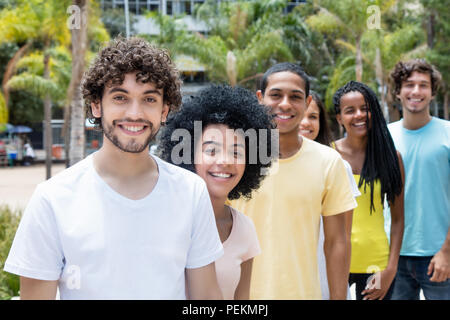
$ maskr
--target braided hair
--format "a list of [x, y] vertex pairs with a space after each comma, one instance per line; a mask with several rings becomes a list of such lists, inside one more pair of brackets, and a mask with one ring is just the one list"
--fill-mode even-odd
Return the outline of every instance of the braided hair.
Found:
[[362, 169], [358, 186], [360, 188], [364, 183], [364, 191], [368, 183], [371, 189], [371, 199], [370, 212], [374, 211], [373, 198], [374, 182], [379, 179], [381, 186], [381, 201], [383, 206], [385, 195], [389, 203], [394, 203], [396, 196], [400, 195], [403, 187], [402, 179], [397, 152], [390, 134], [379, 103], [374, 91], [364, 84], [356, 81], [350, 81], [342, 87], [337, 90], [333, 97], [333, 103], [336, 114], [340, 114], [340, 103], [342, 96], [350, 92], [358, 92], [362, 94], [367, 105], [368, 110], [371, 114], [371, 125], [369, 125], [369, 120], [366, 116], [366, 123], [368, 130], [368, 142], [366, 147], [364, 163]]

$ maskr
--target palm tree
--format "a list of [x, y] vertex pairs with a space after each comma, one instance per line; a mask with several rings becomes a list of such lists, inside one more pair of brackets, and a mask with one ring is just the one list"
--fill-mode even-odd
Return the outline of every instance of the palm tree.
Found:
[[72, 4], [76, 6], [80, 10], [74, 13], [80, 15], [79, 25], [71, 29], [71, 45], [70, 45], [72, 64], [72, 70], [70, 82], [67, 90], [67, 94], [64, 111], [64, 124], [62, 132], [65, 142], [66, 164], [68, 167], [83, 159], [85, 154], [85, 122], [84, 105], [80, 88], [83, 73], [88, 62], [94, 55], [89, 49], [95, 50], [99, 44], [109, 41], [110, 37], [105, 27], [100, 19], [100, 8], [98, 3], [94, 2], [73, 0]]
[[[313, 28], [335, 38], [334, 42], [341, 52], [331, 76], [326, 95], [326, 105], [331, 106], [332, 95], [340, 87], [347, 82], [354, 79], [367, 83], [379, 94], [382, 107], [387, 121], [393, 116], [396, 117], [393, 107], [393, 101], [389, 100], [388, 83], [389, 72], [398, 60], [410, 57], [424, 55], [423, 32], [415, 21], [400, 19], [392, 19], [405, 14], [402, 1], [387, 0], [365, 1], [346, 0], [337, 2], [323, 0], [314, 2], [318, 12], [307, 19], [307, 23]], [[384, 19], [379, 28], [368, 28], [367, 23], [368, 14], [366, 10], [370, 5], [377, 5]], [[386, 23], [389, 19], [396, 20], [396, 23]], [[355, 6], [356, 10], [350, 10], [351, 6]]]
[[429, 1], [421, 0], [421, 2], [424, 7], [424, 17], [427, 21], [428, 30], [427, 35], [427, 42], [429, 50], [426, 55], [427, 59], [437, 67], [441, 71], [443, 83], [441, 87], [443, 96], [443, 113], [444, 119], [449, 119], [449, 113], [450, 77], [449, 73], [450, 67], [450, 52], [448, 44], [450, 36], [450, 14], [448, 8], [448, 2], [444, 0], [439, 0]]
[[331, 35], [337, 38], [336, 42], [341, 45], [353, 49], [355, 56], [355, 75], [357, 81], [362, 81], [363, 77], [362, 39], [365, 32], [369, 31], [368, 24], [368, 17], [369, 19], [368, 8], [371, 6], [376, 6], [380, 9], [379, 14], [383, 14], [391, 8], [395, 4], [395, 0], [343, 0], [339, 1], [327, 0], [315, 0], [314, 5], [318, 10], [317, 14], [310, 16], [307, 20], [308, 24], [313, 28], [325, 34]]
[[36, 32], [39, 27], [35, 18], [35, 15], [30, 5], [22, 5], [22, 6], [14, 8], [7, 7], [0, 11], [0, 42], [14, 42], [20, 44], [17, 51], [7, 64], [3, 77], [2, 88], [6, 106], [8, 109], [9, 101], [9, 91], [6, 84], [10, 78], [14, 75], [17, 63], [26, 53], [31, 46], [32, 42], [28, 41], [36, 36]]
[[[247, 85], [252, 80], [260, 76], [262, 72], [276, 61], [292, 61], [293, 57], [289, 47], [283, 42], [283, 31], [281, 23], [282, 9], [285, 5], [285, 1], [279, 0], [266, 0], [251, 2], [246, 1], [226, 2], [207, 1], [196, 9], [196, 18], [207, 25], [208, 35], [184, 31], [182, 26], [176, 27], [180, 32], [171, 33], [175, 38], [171, 47], [173, 51], [192, 56], [205, 66], [212, 81], [224, 82], [234, 85]], [[166, 24], [161, 24], [162, 19], [155, 19], [159, 24], [161, 32], [165, 32], [167, 26], [177, 26], [176, 21], [171, 24], [167, 23], [168, 17], [163, 17]]]
[[[49, 1], [39, 0], [32, 0], [22, 2], [11, 12], [6, 11], [1, 13], [13, 20], [14, 11], [18, 14], [16, 23], [11, 28], [12, 32], [4, 32], [10, 34], [20, 35], [30, 41], [36, 41], [42, 43], [43, 63], [43, 70], [42, 81], [38, 81], [36, 77], [25, 77], [21, 80], [31, 80], [30, 86], [34, 82], [41, 89], [40, 85], [48, 85], [50, 82], [50, 61], [51, 57], [50, 52], [53, 43], [58, 43], [66, 45], [69, 38], [69, 32], [67, 28], [60, 26], [65, 26], [67, 17], [66, 10], [70, 3], [68, 0], [53, 0]], [[44, 105], [44, 137], [46, 153], [46, 175], [47, 179], [51, 177], [51, 155], [52, 151], [51, 120], [51, 93], [46, 91], [43, 97]], [[11, 87], [12, 81], [10, 85], [11, 78], [5, 85]]]
[[[66, 151], [68, 148], [68, 165], [70, 166], [83, 159], [84, 158], [85, 142], [85, 126], [84, 105], [80, 86], [85, 66], [85, 56], [88, 44], [87, 40], [87, 21], [81, 21], [79, 28], [73, 28], [72, 31], [71, 43], [72, 51], [72, 75], [70, 84], [68, 89], [67, 98], [70, 107], [70, 137], [68, 147], [66, 142]], [[84, 0], [73, 0], [73, 5], [77, 6], [80, 10], [81, 17], [88, 17], [88, 1]]]

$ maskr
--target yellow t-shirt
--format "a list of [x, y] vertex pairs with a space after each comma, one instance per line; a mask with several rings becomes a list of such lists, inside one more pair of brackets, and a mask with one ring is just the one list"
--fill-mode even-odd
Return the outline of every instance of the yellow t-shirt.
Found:
[[[383, 206], [381, 202], [381, 185], [378, 179], [374, 185], [374, 192], [373, 201], [375, 210], [370, 215], [370, 188], [367, 184], [365, 192], [363, 184], [359, 189], [362, 195], [357, 198], [358, 207], [354, 209], [352, 226], [351, 241], [352, 247], [350, 273], [372, 273], [384, 270], [387, 266], [390, 251], [387, 236], [384, 229], [384, 223]], [[359, 184], [360, 175], [353, 174], [354, 178], [357, 184]]]
[[263, 181], [261, 186], [253, 195], [251, 201], [237, 200], [231, 202], [231, 206], [252, 218], [256, 228], [262, 252], [260, 256], [254, 257], [250, 293], [250, 299], [321, 299], [317, 260], [317, 247], [319, 232], [320, 215], [335, 215], [352, 209], [357, 205], [353, 197], [345, 167], [339, 154], [333, 149], [308, 139], [304, 138], [302, 147], [294, 156], [280, 160], [272, 165], [269, 174]]

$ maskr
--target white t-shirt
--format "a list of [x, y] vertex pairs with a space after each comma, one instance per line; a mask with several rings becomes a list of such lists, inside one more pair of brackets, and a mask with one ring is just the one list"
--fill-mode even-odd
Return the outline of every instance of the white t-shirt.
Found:
[[114, 191], [98, 174], [93, 165], [93, 156], [91, 155], [49, 180], [38, 185], [24, 213], [3, 270], [26, 277], [44, 280], [59, 280], [60, 299], [185, 299], [185, 268], [197, 268], [210, 264], [224, 254], [216, 226], [213, 210], [204, 181], [195, 174], [165, 162], [154, 156], [159, 172], [159, 178], [152, 192], [141, 200], [131, 200]]
[[246, 261], [253, 258], [261, 253], [261, 250], [254, 225], [251, 219], [233, 208], [231, 208], [233, 223], [229, 237], [223, 242], [224, 251], [224, 255], [219, 259], [215, 263], [217, 279], [223, 295], [223, 298], [227, 300], [233, 300], [234, 298], [235, 292], [239, 283], [241, 274], [241, 264]]
[[[318, 263], [320, 283], [322, 294], [322, 300], [329, 300], [329, 296], [330, 298], [328, 283], [326, 265], [326, 259], [324, 253], [323, 244], [324, 246], [324, 240], [323, 219], [321, 216], [320, 225], [320, 229], [317, 253], [318, 257]], [[346, 168], [346, 169], [353, 195], [355, 198], [361, 195], [353, 176], [352, 169], [350, 165], [346, 160], [342, 159]], [[350, 290], [347, 290], [347, 300], [351, 300]]]

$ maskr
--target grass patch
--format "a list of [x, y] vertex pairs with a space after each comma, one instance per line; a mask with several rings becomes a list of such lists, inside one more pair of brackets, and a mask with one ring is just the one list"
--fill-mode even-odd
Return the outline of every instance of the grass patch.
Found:
[[19, 295], [19, 278], [18, 276], [3, 271], [4, 265], [10, 250], [20, 219], [22, 212], [18, 211], [13, 211], [7, 206], [0, 206], [0, 300], [7, 300]]

